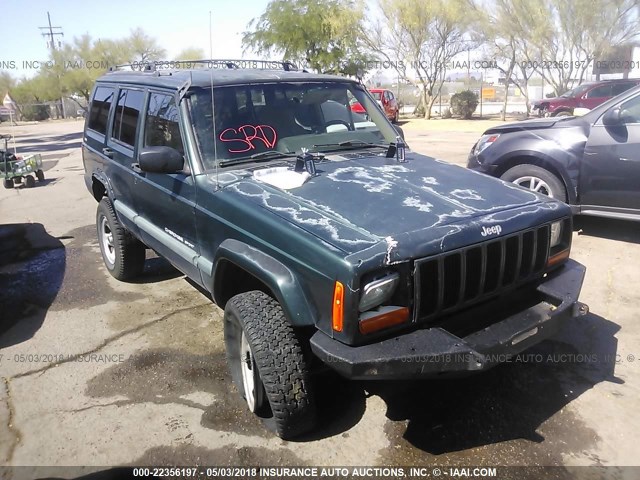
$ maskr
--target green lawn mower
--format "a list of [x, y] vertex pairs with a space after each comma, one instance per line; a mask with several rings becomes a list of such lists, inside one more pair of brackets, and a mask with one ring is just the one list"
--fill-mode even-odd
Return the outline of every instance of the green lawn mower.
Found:
[[1, 134], [0, 141], [4, 140], [4, 150], [0, 149], [0, 178], [3, 178], [3, 184], [5, 188], [12, 188], [17, 184], [24, 182], [27, 189], [35, 186], [36, 182], [34, 175], [40, 183], [46, 178], [42, 169], [42, 161], [40, 153], [23, 158], [19, 157], [9, 151], [8, 142], [12, 137], [10, 134]]

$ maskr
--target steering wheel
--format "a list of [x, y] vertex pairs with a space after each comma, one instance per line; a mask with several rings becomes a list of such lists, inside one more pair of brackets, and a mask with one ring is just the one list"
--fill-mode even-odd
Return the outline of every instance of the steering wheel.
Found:
[[333, 125], [342, 125], [346, 126], [348, 131], [353, 131], [356, 129], [355, 128], [351, 126], [348, 122], [340, 119], [335, 119], [329, 121], [325, 123], [325, 129], [330, 126]]

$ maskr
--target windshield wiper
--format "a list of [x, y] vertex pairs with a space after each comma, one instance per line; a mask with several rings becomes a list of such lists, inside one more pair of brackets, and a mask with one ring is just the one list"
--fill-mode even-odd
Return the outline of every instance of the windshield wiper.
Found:
[[387, 151], [385, 156], [388, 158], [392, 158], [396, 153], [396, 143], [390, 143], [389, 144], [383, 143], [377, 143], [365, 142], [361, 140], [353, 139], [355, 140], [348, 140], [336, 143], [324, 144], [319, 144], [313, 145], [314, 148], [323, 147], [337, 147], [360, 148], [383, 148]]
[[274, 150], [270, 150], [268, 151], [262, 152], [251, 155], [248, 157], [243, 157], [239, 158], [231, 159], [220, 160], [218, 164], [221, 167], [232, 165], [255, 162], [256, 161], [273, 159], [278, 158], [291, 158], [297, 155], [293, 152], [282, 152]]
[[376, 143], [367, 142], [357, 139], [352, 140], [347, 140], [340, 142], [336, 143], [320, 144], [314, 144], [313, 146], [314, 148], [323, 147], [339, 147], [370, 148], [374, 147], [383, 148], [388, 148], [390, 144]]

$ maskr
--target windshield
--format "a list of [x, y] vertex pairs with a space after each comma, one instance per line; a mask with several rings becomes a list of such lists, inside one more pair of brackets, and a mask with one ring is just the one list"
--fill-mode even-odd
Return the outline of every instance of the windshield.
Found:
[[288, 83], [281, 82], [219, 87], [214, 88], [215, 134], [212, 124], [211, 88], [194, 89], [190, 96], [190, 110], [195, 134], [205, 169], [214, 168], [217, 160], [227, 165], [233, 160], [241, 160], [265, 152], [275, 152], [269, 158], [278, 158], [277, 152], [283, 154], [300, 153], [303, 148], [313, 152], [324, 152], [350, 148], [355, 144], [375, 144], [395, 142], [397, 133], [379, 108], [360, 85], [349, 82], [312, 82]]
[[566, 98], [573, 98], [578, 96], [585, 92], [591, 85], [586, 84], [588, 85], [581, 85], [577, 87], [562, 94], [561, 97]]
[[378, 101], [381, 100], [382, 94], [382, 93], [378, 91], [376, 92], [371, 92], [371, 94], [374, 98], [374, 99]]

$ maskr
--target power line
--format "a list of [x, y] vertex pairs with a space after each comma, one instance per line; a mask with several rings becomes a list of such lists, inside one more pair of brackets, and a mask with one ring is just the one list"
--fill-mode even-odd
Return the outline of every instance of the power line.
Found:
[[48, 22], [48, 26], [38, 27], [40, 29], [44, 31], [40, 34], [44, 37], [49, 37], [48, 48], [49, 46], [52, 50], [56, 50], [55, 40], [55, 36], [64, 36], [64, 33], [62, 31], [62, 27], [56, 26], [52, 26], [51, 21], [50, 14], [51, 13], [47, 12]]

